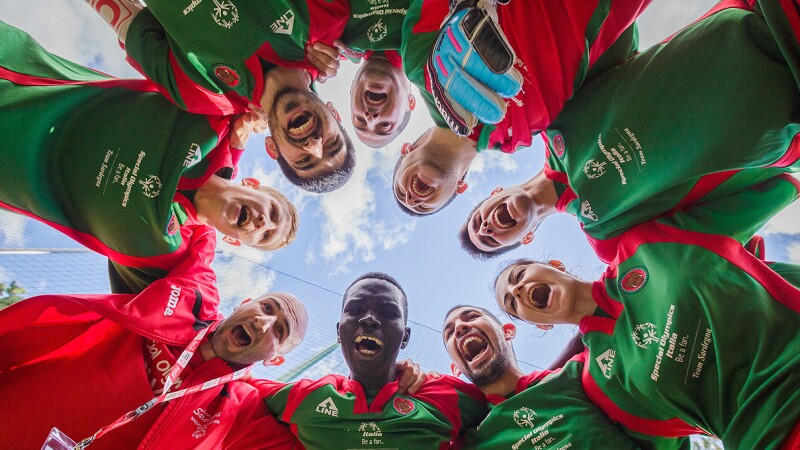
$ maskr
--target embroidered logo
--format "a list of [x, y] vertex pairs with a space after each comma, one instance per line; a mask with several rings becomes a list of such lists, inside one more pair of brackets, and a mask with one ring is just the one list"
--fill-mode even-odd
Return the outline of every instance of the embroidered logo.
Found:
[[614, 360], [615, 356], [615, 351], [609, 348], [595, 359], [601, 371], [605, 377], [610, 379]]
[[376, 23], [369, 27], [367, 31], [367, 36], [370, 42], [377, 42], [381, 40], [386, 37], [388, 31], [386, 26], [380, 18]]
[[565, 151], [564, 141], [562, 135], [558, 134], [553, 137], [553, 147], [556, 154], [559, 158], [563, 158]]
[[162, 183], [158, 177], [154, 175], [150, 175], [144, 179], [140, 180], [139, 183], [142, 187], [142, 194], [150, 198], [154, 198], [158, 196], [162, 188]]
[[215, 5], [212, 10], [212, 17], [216, 24], [224, 28], [229, 29], [239, 21], [239, 17], [238, 10], [231, 0], [213, 0]]
[[393, 406], [396, 412], [402, 415], [407, 415], [414, 411], [416, 407], [415, 403], [410, 399], [400, 397], [396, 397], [393, 402]]
[[206, 435], [208, 429], [211, 425], [221, 423], [218, 419], [221, 415], [221, 411], [211, 415], [201, 408], [198, 408], [193, 411], [193, 416], [189, 419], [198, 427], [192, 434], [192, 438], [199, 439]]
[[237, 70], [229, 66], [222, 64], [218, 64], [213, 66], [213, 72], [215, 76], [227, 85], [231, 87], [235, 87], [239, 84], [240, 80], [240, 75]]
[[363, 422], [359, 427], [358, 432], [360, 432], [362, 437], [361, 440], [361, 445], [379, 445], [383, 444], [382, 438], [382, 432], [378, 426], [375, 422]]
[[585, 199], [581, 204], [581, 210], [580, 214], [584, 217], [589, 219], [593, 221], [597, 221], [598, 217], [593, 211], [589, 201]]
[[270, 25], [270, 28], [273, 33], [291, 35], [293, 30], [293, 26], [295, 18], [294, 12], [289, 8], [283, 15]]
[[517, 425], [523, 428], [533, 428], [534, 424], [533, 420], [536, 416], [536, 413], [531, 409], [526, 407], [522, 407], [514, 411], [513, 418]]
[[338, 417], [338, 409], [330, 396], [324, 400], [319, 404], [318, 404], [316, 408], [316, 412], [325, 414], [334, 417]]
[[583, 170], [586, 175], [589, 179], [594, 179], [598, 178], [606, 173], [606, 168], [604, 167], [608, 164], [605, 162], [597, 162], [593, 159], [589, 159], [586, 163]]
[[649, 275], [647, 269], [641, 265], [630, 269], [622, 276], [619, 282], [619, 288], [627, 293], [635, 293], [641, 290], [647, 282]]
[[183, 163], [183, 167], [189, 168], [195, 165], [201, 160], [202, 156], [202, 152], [200, 146], [196, 143], [192, 143], [190, 147], [187, 155]]
[[648, 349], [650, 345], [655, 342], [658, 342], [657, 329], [655, 325], [649, 322], [647, 323], [642, 323], [635, 326], [632, 335], [633, 341], [639, 348]]
[[166, 236], [170, 237], [174, 236], [178, 233], [180, 226], [174, 211], [170, 211], [170, 217], [165, 228], [164, 233]]
[[181, 287], [173, 285], [170, 285], [170, 294], [168, 298], [168, 302], [163, 314], [165, 316], [170, 316], [174, 313], [174, 309], [178, 306], [177, 305], [181, 292]]

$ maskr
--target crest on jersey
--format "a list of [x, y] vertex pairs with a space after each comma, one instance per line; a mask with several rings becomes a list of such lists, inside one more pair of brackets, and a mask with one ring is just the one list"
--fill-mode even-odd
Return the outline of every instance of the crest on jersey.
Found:
[[405, 415], [409, 414], [415, 410], [416, 406], [413, 400], [401, 397], [396, 397], [393, 402], [393, 407], [398, 414]]
[[653, 324], [648, 322], [649, 323], [641, 323], [635, 326], [632, 334], [632, 338], [636, 346], [647, 350], [651, 344], [659, 340], [657, 327]]
[[212, 17], [216, 24], [224, 28], [229, 29], [240, 20], [238, 10], [231, 0], [211, 0], [214, 2], [214, 6], [212, 10]]
[[168, 221], [164, 231], [165, 235], [171, 237], [176, 235], [180, 229], [180, 225], [174, 212], [175, 211], [170, 211], [170, 217]]
[[240, 81], [240, 75], [237, 70], [232, 67], [222, 64], [218, 64], [213, 67], [214, 75], [224, 83], [230, 87], [234, 87], [238, 85]]
[[154, 175], [151, 175], [139, 181], [142, 188], [142, 194], [150, 198], [154, 198], [158, 196], [162, 188], [162, 183], [158, 177]]
[[606, 162], [598, 162], [593, 159], [589, 159], [586, 163], [583, 170], [586, 175], [589, 179], [595, 179], [600, 177], [606, 173]]
[[514, 411], [513, 418], [517, 425], [523, 428], [533, 428], [534, 424], [533, 420], [536, 416], [536, 412], [531, 409], [526, 407], [522, 407]]
[[558, 134], [553, 137], [553, 147], [556, 154], [559, 158], [563, 158], [565, 151], [564, 139], [563, 139], [562, 135]]
[[381, 40], [387, 36], [388, 30], [386, 26], [380, 18], [376, 23], [369, 27], [367, 31], [367, 36], [370, 42], [377, 42]]
[[637, 266], [626, 271], [619, 281], [619, 288], [627, 293], [634, 293], [640, 291], [644, 286], [648, 280], [649, 276], [647, 269], [642, 266]]

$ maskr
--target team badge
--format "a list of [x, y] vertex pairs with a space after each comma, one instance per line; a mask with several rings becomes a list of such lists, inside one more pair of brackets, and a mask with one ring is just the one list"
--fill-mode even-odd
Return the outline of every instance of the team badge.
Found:
[[170, 217], [165, 228], [165, 235], [170, 237], [174, 236], [178, 233], [180, 226], [177, 219], [175, 214], [172, 210], [170, 213]]
[[212, 12], [212, 17], [216, 24], [224, 28], [229, 29], [240, 20], [238, 10], [231, 0], [213, 0], [214, 4]]
[[231, 87], [236, 87], [240, 82], [240, 76], [238, 72], [233, 68], [229, 66], [222, 64], [218, 64], [213, 67], [213, 71], [216, 77], [222, 81], [222, 82]]
[[513, 413], [513, 418], [517, 425], [523, 428], [533, 428], [534, 424], [533, 420], [536, 416], [536, 412], [531, 409], [526, 407], [522, 407], [517, 410]]
[[627, 293], [634, 293], [639, 291], [643, 288], [647, 281], [649, 276], [647, 269], [641, 265], [628, 270], [622, 277], [619, 282], [619, 288]]
[[385, 38], [388, 32], [386, 25], [383, 22], [381, 18], [367, 30], [367, 36], [370, 42], [377, 42]]
[[139, 181], [142, 188], [142, 194], [150, 198], [156, 198], [160, 193], [163, 186], [161, 180], [156, 175], [151, 175]]
[[593, 159], [589, 159], [586, 163], [583, 170], [586, 175], [589, 179], [595, 179], [600, 177], [606, 173], [606, 162], [598, 162]]
[[396, 397], [393, 402], [393, 406], [396, 412], [402, 415], [407, 415], [414, 411], [416, 407], [415, 403], [410, 399], [400, 397]]
[[639, 347], [644, 349], [648, 349], [651, 343], [658, 342], [659, 339], [657, 335], [658, 331], [654, 324], [648, 322], [646, 323], [641, 323], [635, 326], [632, 335], [633, 342]]
[[558, 134], [553, 137], [553, 147], [557, 156], [560, 158], [563, 158], [565, 151], [564, 141], [562, 135]]

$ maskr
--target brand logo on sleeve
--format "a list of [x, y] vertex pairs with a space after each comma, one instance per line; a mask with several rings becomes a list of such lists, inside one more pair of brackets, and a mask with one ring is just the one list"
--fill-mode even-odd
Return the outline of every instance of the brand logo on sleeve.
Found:
[[386, 26], [380, 18], [376, 23], [369, 27], [367, 31], [367, 36], [370, 42], [377, 42], [381, 40], [386, 37], [388, 31]]
[[163, 316], [170, 316], [174, 313], [174, 309], [178, 306], [177, 305], [181, 292], [181, 287], [173, 285], [169, 285], [171, 290], [168, 300], [167, 306], [164, 311]]
[[611, 378], [611, 373], [615, 356], [615, 351], [612, 349], [608, 349], [596, 358], [595, 359], [601, 371], [606, 378]]
[[153, 198], [157, 197], [160, 193], [163, 186], [160, 178], [154, 175], [151, 175], [139, 181], [139, 183], [142, 187], [142, 192], [146, 197]]
[[606, 162], [598, 162], [593, 159], [590, 159], [585, 163], [583, 171], [589, 179], [595, 179], [600, 177], [606, 173]]
[[564, 139], [563, 139], [562, 135], [558, 134], [553, 137], [553, 147], [556, 154], [559, 158], [563, 158], [565, 151]]
[[279, 18], [270, 25], [270, 28], [273, 33], [291, 35], [293, 30], [293, 26], [295, 18], [294, 12], [290, 8]]
[[405, 415], [409, 414], [414, 411], [416, 406], [413, 400], [400, 397], [398, 397], [393, 400], [393, 407], [397, 413], [402, 414], [400, 415]]
[[594, 213], [589, 201], [585, 199], [581, 204], [581, 210], [580, 214], [584, 217], [589, 219], [593, 221], [598, 221], [598, 216]]
[[217, 64], [213, 66], [213, 72], [215, 76], [228, 86], [232, 87], [236, 87], [239, 83], [241, 78], [237, 70], [232, 67], [222, 64]]
[[224, 28], [229, 29], [239, 21], [239, 17], [238, 10], [231, 0], [211, 0], [214, 2], [214, 6], [212, 10], [212, 17], [216, 24]]
[[328, 415], [334, 417], [338, 417], [338, 409], [330, 396], [324, 400], [319, 404], [318, 404], [316, 408], [316, 412]]
[[535, 411], [529, 408], [525, 407], [521, 407], [514, 412], [513, 418], [517, 425], [523, 428], [534, 428], [534, 423], [533, 421], [536, 416]]
[[192, 434], [192, 438], [199, 439], [206, 435], [208, 429], [211, 425], [220, 423], [219, 417], [222, 413], [218, 412], [212, 415], [208, 413], [202, 408], [198, 408], [193, 411], [193, 416], [189, 419], [198, 427]]
[[633, 341], [639, 348], [648, 349], [651, 344], [659, 340], [657, 327], [653, 324], [648, 322], [649, 323], [642, 323], [635, 326], [632, 335]]
[[192, 143], [190, 147], [187, 155], [183, 163], [183, 167], [189, 168], [193, 166], [199, 162], [202, 158], [202, 152], [200, 146], [196, 143]]
[[619, 288], [626, 293], [635, 293], [641, 290], [648, 280], [649, 275], [647, 269], [641, 265], [630, 269], [622, 276], [619, 282]]

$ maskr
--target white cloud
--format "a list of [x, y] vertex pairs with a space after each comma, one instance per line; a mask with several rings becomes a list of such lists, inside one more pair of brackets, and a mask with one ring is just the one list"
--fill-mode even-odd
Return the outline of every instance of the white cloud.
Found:
[[[276, 278], [276, 273], [263, 267], [264, 261], [253, 261], [241, 254], [249, 254], [249, 250], [269, 255], [254, 249], [244, 250], [237, 248], [236, 252], [230, 251], [233, 255], [218, 254], [212, 266], [217, 275], [217, 279], [222, 303], [220, 310], [224, 312], [228, 311], [246, 298], [256, 298], [271, 291]], [[225, 251], [229, 251], [227, 244], [217, 244]], [[267, 261], [272, 256], [264, 256]]]
[[25, 247], [26, 245], [25, 233], [26, 225], [28, 219], [24, 216], [6, 211], [0, 211], [0, 244], [4, 247]]
[[790, 263], [800, 264], [800, 242], [796, 242], [789, 245], [786, 250], [788, 258]]
[[795, 202], [795, 203], [784, 209], [769, 221], [761, 231], [764, 234], [773, 234], [777, 233], [790, 234], [800, 234], [800, 203]]

